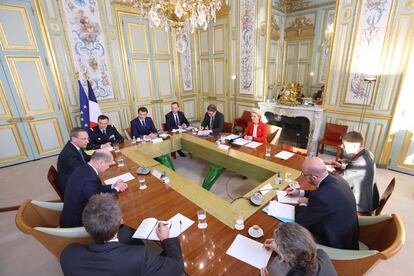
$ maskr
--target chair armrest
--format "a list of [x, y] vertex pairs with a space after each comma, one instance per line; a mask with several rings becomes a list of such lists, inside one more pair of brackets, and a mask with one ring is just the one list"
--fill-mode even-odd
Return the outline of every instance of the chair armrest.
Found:
[[51, 235], [60, 237], [71, 238], [87, 238], [91, 236], [87, 233], [87, 232], [83, 226], [82, 227], [64, 228], [58, 228], [38, 227], [34, 227], [35, 230]]
[[378, 250], [352, 250], [338, 249], [317, 244], [317, 248], [323, 250], [327, 253], [331, 260], [352, 260], [361, 259], [372, 256], [378, 254]]
[[375, 224], [388, 220], [392, 219], [392, 216], [390, 215], [381, 215], [377, 216], [358, 216], [358, 218], [359, 226], [363, 226]]
[[31, 203], [32, 204], [40, 207], [46, 209], [57, 211], [62, 211], [63, 207], [63, 202], [46, 202], [42, 201], [32, 200]]

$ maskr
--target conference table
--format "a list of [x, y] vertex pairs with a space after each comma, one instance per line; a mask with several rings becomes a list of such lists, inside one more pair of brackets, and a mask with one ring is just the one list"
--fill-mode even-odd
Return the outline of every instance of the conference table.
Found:
[[[129, 187], [126, 191], [119, 194], [119, 200], [125, 224], [136, 229], [144, 219], [151, 217], [161, 220], [168, 220], [179, 212], [195, 222], [179, 236], [184, 261], [185, 271], [188, 275], [258, 275], [258, 269], [225, 253], [239, 233], [249, 238], [248, 229], [254, 225], [258, 225], [263, 229], [264, 235], [256, 240], [263, 243], [266, 238], [271, 238], [276, 225], [281, 222], [261, 211], [276, 194], [276, 189], [285, 189], [288, 185], [283, 181], [281, 185], [275, 185], [274, 177], [276, 172], [280, 171], [283, 177], [286, 171], [292, 172], [292, 177], [301, 183], [305, 181], [300, 174], [300, 169], [305, 157], [297, 154], [287, 160], [278, 159], [273, 155], [282, 150], [280, 146], [271, 145], [271, 157], [265, 157], [266, 143], [254, 149], [243, 146], [224, 149], [219, 148], [214, 137], [199, 137], [189, 132], [171, 134], [170, 138], [159, 143], [150, 142], [133, 144], [127, 140], [116, 155], [123, 155], [125, 160], [125, 167], [115, 165], [99, 176], [104, 180], [129, 172], [136, 178], [128, 182]], [[229, 202], [215, 195], [189, 179], [158, 162], [154, 158], [167, 155], [172, 152], [181, 149], [187, 151], [192, 156], [203, 159], [238, 173], [243, 176], [254, 179], [260, 184], [239, 199], [233, 202]], [[145, 166], [161, 173], [166, 172], [170, 180], [169, 184], [164, 184], [161, 180], [150, 174], [146, 175], [147, 190], [139, 190], [136, 169], [141, 166]], [[253, 193], [270, 183], [275, 190], [268, 191], [264, 196], [264, 200], [262, 206], [253, 206], [248, 199]], [[197, 227], [197, 212], [201, 209], [206, 209], [208, 228], [202, 230]], [[245, 218], [245, 228], [240, 231], [234, 230], [235, 218], [241, 215]], [[187, 157], [190, 163], [191, 158]]]

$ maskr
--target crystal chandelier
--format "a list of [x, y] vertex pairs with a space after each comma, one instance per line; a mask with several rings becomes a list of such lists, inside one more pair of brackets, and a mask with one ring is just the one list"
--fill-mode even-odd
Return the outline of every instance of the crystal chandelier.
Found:
[[114, 0], [113, 2], [129, 5], [138, 10], [139, 15], [149, 20], [151, 27], [162, 28], [166, 31], [171, 30], [176, 34], [177, 40], [177, 51], [182, 52], [185, 50], [181, 45], [186, 45], [182, 40], [186, 29], [193, 33], [195, 29], [201, 28], [206, 30], [209, 22], [216, 20], [216, 12], [222, 8], [222, 0]]

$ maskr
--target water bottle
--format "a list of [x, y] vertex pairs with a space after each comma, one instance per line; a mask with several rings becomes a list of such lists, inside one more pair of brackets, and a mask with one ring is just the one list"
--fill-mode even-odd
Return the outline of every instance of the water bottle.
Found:
[[281, 183], [281, 176], [280, 171], [278, 171], [275, 177], [275, 183], [276, 185], [280, 185]]

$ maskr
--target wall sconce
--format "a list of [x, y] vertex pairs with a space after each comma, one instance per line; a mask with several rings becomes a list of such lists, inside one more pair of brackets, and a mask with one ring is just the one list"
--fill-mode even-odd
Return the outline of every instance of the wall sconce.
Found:
[[333, 32], [333, 23], [329, 25], [328, 25], [325, 31], [324, 37], [322, 43], [322, 47], [325, 48], [329, 48], [329, 47], [331, 43]]

